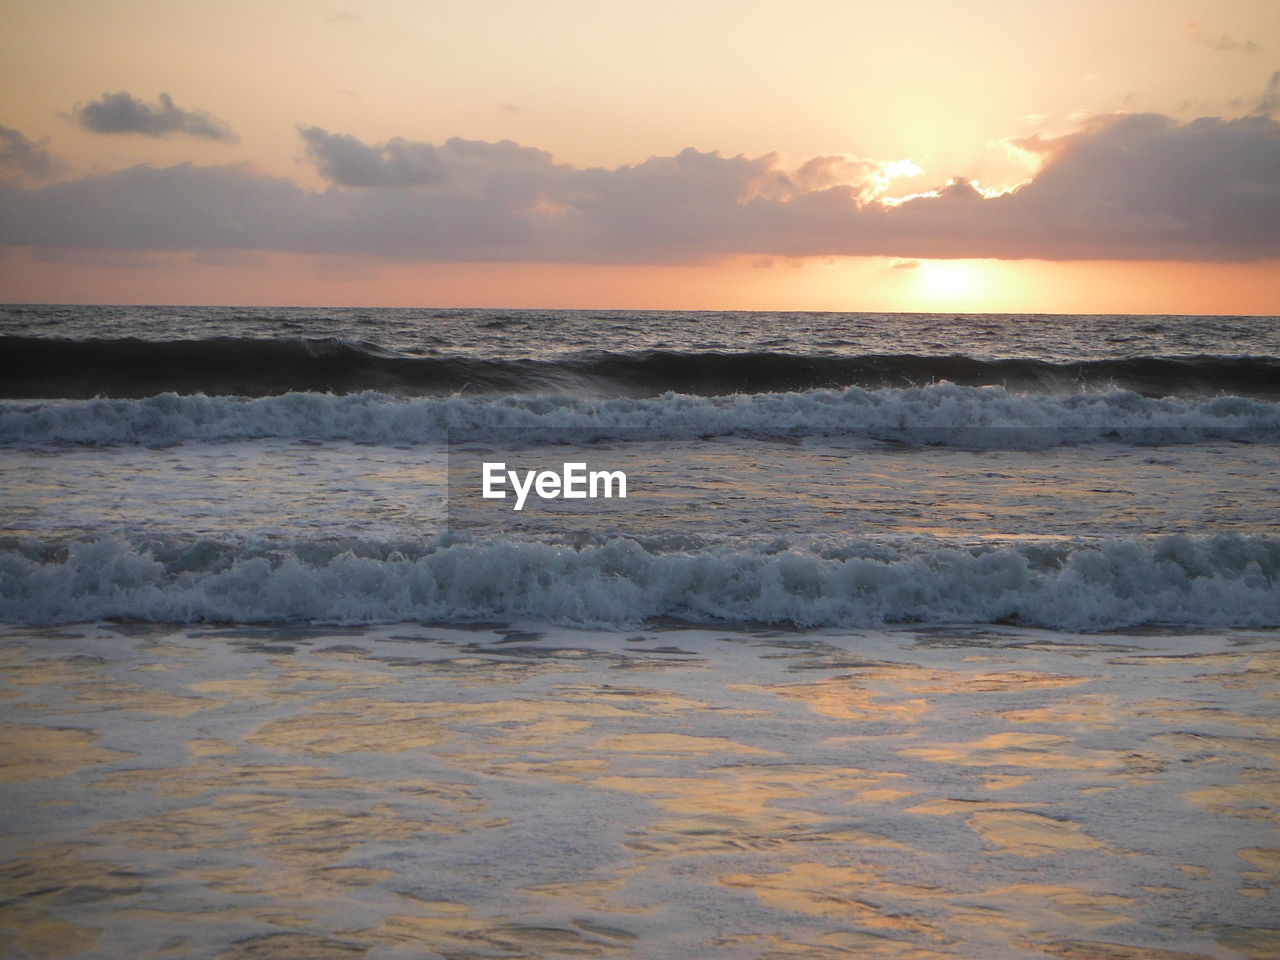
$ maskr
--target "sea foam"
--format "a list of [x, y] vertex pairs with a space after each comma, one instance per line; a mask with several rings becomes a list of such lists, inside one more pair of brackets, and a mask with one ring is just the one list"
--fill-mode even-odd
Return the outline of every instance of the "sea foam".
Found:
[[1129, 391], [1086, 392], [1067, 395], [1021, 394], [998, 387], [969, 387], [943, 383], [918, 388], [848, 389], [718, 396], [667, 395], [654, 398], [580, 398], [561, 396], [398, 398], [375, 392], [341, 396], [305, 392], [249, 399], [168, 393], [143, 399], [0, 401], [0, 444], [30, 446], [61, 443], [146, 445], [261, 438], [336, 440], [397, 444], [451, 440], [520, 440], [533, 443], [578, 442], [597, 440], [681, 440], [712, 436], [765, 437], [854, 436], [900, 443], [982, 448], [1042, 448], [1081, 442], [1182, 443], [1221, 440], [1280, 442], [1280, 403], [1240, 397], [1151, 399]]
[[847, 627], [905, 623], [1005, 623], [1088, 631], [1152, 624], [1185, 627], [1280, 625], [1280, 539], [1224, 535], [1199, 539], [1181, 535], [1154, 539], [964, 547], [926, 543], [726, 544], [689, 550], [661, 550], [622, 537], [580, 547], [507, 538], [476, 542], [442, 541], [413, 550], [365, 545], [358, 550], [320, 543], [256, 548], [205, 545], [150, 547], [113, 539], [57, 545], [13, 544], [0, 552], [0, 618], [11, 622], [52, 623], [118, 618], [165, 622], [310, 622], [349, 623], [520, 619], [579, 626], [632, 626], [660, 616], [695, 622], [747, 621]]

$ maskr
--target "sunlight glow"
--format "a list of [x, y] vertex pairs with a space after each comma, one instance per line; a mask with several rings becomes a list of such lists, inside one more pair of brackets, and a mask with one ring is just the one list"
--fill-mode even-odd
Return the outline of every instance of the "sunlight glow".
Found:
[[1010, 185], [994, 186], [987, 186], [976, 180], [969, 181], [970, 186], [986, 199], [990, 199], [1006, 195], [1014, 192], [1031, 181], [1026, 178]]
[[947, 301], [947, 308], [968, 304], [984, 292], [987, 284], [982, 267], [970, 261], [946, 260], [942, 261], [922, 261], [917, 269], [916, 286], [920, 297], [929, 301]]
[[895, 180], [914, 178], [923, 174], [924, 170], [910, 159], [900, 159], [881, 163], [878, 169], [872, 178], [872, 188], [869, 194], [869, 198], [892, 204], [894, 202], [885, 196], [892, 186]]

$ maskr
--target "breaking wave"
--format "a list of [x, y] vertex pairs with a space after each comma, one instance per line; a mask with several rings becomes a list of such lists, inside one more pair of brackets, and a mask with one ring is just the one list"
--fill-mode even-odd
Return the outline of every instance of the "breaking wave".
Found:
[[31, 446], [56, 443], [151, 444], [267, 438], [334, 440], [398, 444], [450, 440], [513, 440], [538, 443], [607, 440], [681, 440], [712, 436], [760, 437], [849, 436], [909, 444], [949, 445], [967, 448], [1046, 448], [1065, 444], [1105, 441], [1154, 444], [1230, 440], [1271, 443], [1280, 440], [1280, 403], [1237, 397], [1155, 399], [1129, 391], [1053, 395], [1013, 393], [1003, 388], [937, 384], [920, 388], [818, 390], [709, 397], [674, 395], [652, 398], [577, 398], [564, 396], [399, 398], [373, 392], [344, 396], [304, 393], [250, 399], [167, 394], [141, 399], [6, 401], [0, 404], [0, 444]]
[[1150, 624], [1186, 627], [1280, 625], [1280, 539], [1226, 535], [1200, 539], [1180, 535], [1155, 539], [957, 548], [930, 543], [730, 544], [673, 551], [618, 537], [579, 547], [513, 539], [467, 542], [443, 540], [414, 549], [389, 545], [305, 543], [254, 547], [207, 543], [141, 545], [113, 539], [65, 544], [11, 543], [0, 551], [0, 619], [28, 624], [122, 618], [160, 622], [295, 622], [354, 623], [512, 618], [581, 626], [622, 626], [666, 616], [696, 623], [737, 622], [791, 623], [800, 627], [881, 625], [896, 623], [1001, 623], [1090, 631]]

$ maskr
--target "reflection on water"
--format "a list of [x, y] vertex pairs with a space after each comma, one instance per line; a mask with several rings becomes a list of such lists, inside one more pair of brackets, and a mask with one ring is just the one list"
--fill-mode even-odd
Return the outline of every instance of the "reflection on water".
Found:
[[0, 951], [14, 957], [420, 958], [425, 957], [1032, 958], [1092, 960], [1275, 957], [1280, 873], [1280, 746], [1274, 708], [1280, 636], [1258, 632], [1217, 636], [1078, 637], [1025, 630], [904, 630], [886, 633], [546, 633], [408, 625], [335, 631], [177, 628], [98, 624], [67, 630], [9, 630], [0, 649], [0, 777], [9, 810], [0, 875]]
[[[1043, 450], [908, 448], [838, 437], [789, 442], [727, 437], [708, 440], [528, 446], [515, 434], [508, 443], [399, 445], [266, 439], [162, 447], [61, 447], [0, 450], [8, 482], [0, 488], [0, 508], [11, 534], [27, 537], [135, 535], [267, 539], [363, 538], [383, 542], [422, 541], [451, 521], [457, 529], [564, 536], [566, 530], [614, 528], [626, 534], [738, 537], [745, 531], [795, 537], [936, 537], [967, 542], [1052, 540], [1082, 536], [1140, 536], [1206, 532], [1274, 534], [1280, 447], [1226, 442], [1158, 447], [1092, 444]], [[481, 499], [481, 463], [487, 459], [559, 471], [564, 461], [585, 460], [594, 469], [621, 469], [629, 476], [627, 500], [531, 500], [518, 515], [509, 501]]]

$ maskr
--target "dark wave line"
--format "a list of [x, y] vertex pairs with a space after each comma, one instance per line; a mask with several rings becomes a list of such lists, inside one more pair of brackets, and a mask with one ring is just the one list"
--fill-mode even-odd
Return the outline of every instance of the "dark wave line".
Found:
[[778, 392], [856, 386], [869, 388], [918, 386], [943, 380], [965, 386], [1001, 385], [1010, 389], [1043, 392], [1119, 387], [1150, 396], [1221, 393], [1280, 399], [1280, 358], [1213, 356], [1100, 359], [1061, 363], [1025, 358], [981, 359], [965, 356], [878, 355], [830, 356], [769, 352], [695, 352], [586, 353], [552, 360], [405, 356], [369, 343], [336, 339], [76, 340], [0, 337], [0, 396], [8, 398], [137, 398], [166, 393], [261, 397], [301, 391], [349, 394], [372, 390], [401, 395], [564, 393], [644, 397], [671, 392], [699, 395]]

